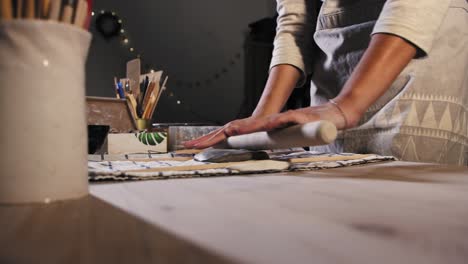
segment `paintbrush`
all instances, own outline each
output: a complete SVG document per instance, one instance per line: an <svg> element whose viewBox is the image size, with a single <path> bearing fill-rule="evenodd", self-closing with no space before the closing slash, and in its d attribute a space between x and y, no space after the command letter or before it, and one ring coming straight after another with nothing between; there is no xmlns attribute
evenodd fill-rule
<svg viewBox="0 0 468 264"><path fill-rule="evenodd" d="M13 19L13 11L12 4L11 0L0 0L0 18L4 20L9 20Z"/></svg>
<svg viewBox="0 0 468 264"><path fill-rule="evenodd" d="M114 77L114 86L116 97L116 98L121 99L121 97L119 91L119 85L117 79L117 77Z"/></svg>
<svg viewBox="0 0 468 264"><path fill-rule="evenodd" d="M121 82L125 93L127 94L129 91L127 81L127 79L123 78L119 80L121 81L119 82Z"/></svg>
<svg viewBox="0 0 468 264"><path fill-rule="evenodd" d="M143 101L143 109L145 109L145 111L148 104L150 98L156 86L156 83L154 81L154 77L152 81L151 80L146 91Z"/></svg>
<svg viewBox="0 0 468 264"><path fill-rule="evenodd" d="M161 87L162 87L159 92L157 98L156 104L157 104L161 96L162 92L164 92L166 88L166 85L168 80L168 76L166 76L166 77Z"/></svg>
<svg viewBox="0 0 468 264"><path fill-rule="evenodd" d="M50 20L59 21L60 17L61 5L61 0L51 0L49 13L47 18Z"/></svg>
<svg viewBox="0 0 468 264"><path fill-rule="evenodd" d="M159 80L154 82L153 88L151 92L152 93L147 96L149 97L148 101L144 106L144 114L146 118L151 112L151 110L156 101L160 91L160 87Z"/></svg>
<svg viewBox="0 0 468 264"><path fill-rule="evenodd" d="M9 0L11 4L11 15L12 19L15 19L17 14L17 7L18 5L17 0ZM2 9L1 4L0 5L0 14ZM2 1L4 0L0 0L0 2Z"/></svg>
<svg viewBox="0 0 468 264"><path fill-rule="evenodd" d="M147 78L143 78L143 81L138 83L140 92L136 98L137 100L138 105L137 106L137 111L139 115L139 116L143 116L144 110L142 106L143 96L143 90L145 85L146 79Z"/></svg>
<svg viewBox="0 0 468 264"><path fill-rule="evenodd" d="M143 104L143 102L145 95L146 91L148 88L150 81L149 82L149 77L147 76L146 75L140 88L141 93L140 91L139 102L141 104Z"/></svg>
<svg viewBox="0 0 468 264"><path fill-rule="evenodd" d="M153 94L151 94L149 101L146 107L142 116L143 119L149 119L151 118L150 114L154 104L155 104L156 100L156 96Z"/></svg>
<svg viewBox="0 0 468 264"><path fill-rule="evenodd" d="M39 4L39 18L47 19L49 15L50 9L50 0L41 0Z"/></svg>
<svg viewBox="0 0 468 264"><path fill-rule="evenodd" d="M152 119L154 112L157 106L158 100L156 99L154 103L151 105L150 112L149 111L147 119Z"/></svg>
<svg viewBox="0 0 468 264"><path fill-rule="evenodd" d="M37 19L41 19L42 7L42 0L35 0L35 18Z"/></svg>
<svg viewBox="0 0 468 264"><path fill-rule="evenodd" d="M121 99L125 99L126 97L123 87L121 82L118 82L117 77L114 77L114 83L116 95L117 98Z"/></svg>
<svg viewBox="0 0 468 264"><path fill-rule="evenodd" d="M88 3L84 0L78 0L76 10L74 21L74 25L80 28L84 28L87 16L88 8Z"/></svg>
<svg viewBox="0 0 468 264"><path fill-rule="evenodd" d="M63 7L62 13L61 22L65 23L72 24L73 20L74 9L74 5L73 0L69 0Z"/></svg>
<svg viewBox="0 0 468 264"><path fill-rule="evenodd" d="M130 101L132 108L133 113L137 118L139 117L137 111L137 102L133 94L129 93L128 92L126 99L127 97Z"/></svg>
<svg viewBox="0 0 468 264"><path fill-rule="evenodd" d="M87 15L84 27L86 28L84 29L88 29L90 28L92 13L93 4L93 0L87 0L88 8Z"/></svg>
<svg viewBox="0 0 468 264"><path fill-rule="evenodd" d="M151 119L154 113L155 109L156 108L162 94L166 89L166 85L168 80L168 76L167 75L163 83L162 87L159 92L155 102L152 106L149 115L148 119Z"/></svg>
<svg viewBox="0 0 468 264"><path fill-rule="evenodd" d="M16 3L16 10L15 15L17 19L19 19L23 17L23 0L17 0Z"/></svg>
<svg viewBox="0 0 468 264"><path fill-rule="evenodd" d="M29 19L34 19L36 14L35 0L26 0L24 8L24 18Z"/></svg>

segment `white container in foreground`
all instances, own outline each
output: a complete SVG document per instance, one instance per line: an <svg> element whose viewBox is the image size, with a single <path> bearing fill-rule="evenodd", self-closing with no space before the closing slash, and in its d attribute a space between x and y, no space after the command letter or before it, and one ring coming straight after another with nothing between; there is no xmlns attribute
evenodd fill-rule
<svg viewBox="0 0 468 264"><path fill-rule="evenodd" d="M91 40L90 33L73 26L54 22L33 20L14 20L12 21L0 21L0 93L0 204L17 203L45 202L84 197L88 194L87 167L87 132L85 110L85 64Z"/></svg>

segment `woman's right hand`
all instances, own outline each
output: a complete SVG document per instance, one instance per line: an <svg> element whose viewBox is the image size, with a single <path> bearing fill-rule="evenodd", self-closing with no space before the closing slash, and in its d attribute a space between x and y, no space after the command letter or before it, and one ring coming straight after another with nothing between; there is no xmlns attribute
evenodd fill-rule
<svg viewBox="0 0 468 264"><path fill-rule="evenodd" d="M219 143L224 140L228 137L237 135L250 133L255 132L260 130L264 127L267 120L266 118L248 117L249 118L240 119L232 121L228 123L222 127L213 131L208 134L190 141L184 142L184 146L189 149L195 148L196 149L201 149L209 147Z"/></svg>
<svg viewBox="0 0 468 264"><path fill-rule="evenodd" d="M281 113L260 117L251 117L230 122L224 126L206 135L191 141L185 142L184 145L187 148L203 149L214 145L222 141L231 136L241 135L261 131L269 131L297 124L302 124L322 120L326 120L333 123L339 129L349 128L355 126L360 117L350 109L343 108L344 112L342 111L342 107L329 103L317 106L303 108L295 110L291 110Z"/></svg>

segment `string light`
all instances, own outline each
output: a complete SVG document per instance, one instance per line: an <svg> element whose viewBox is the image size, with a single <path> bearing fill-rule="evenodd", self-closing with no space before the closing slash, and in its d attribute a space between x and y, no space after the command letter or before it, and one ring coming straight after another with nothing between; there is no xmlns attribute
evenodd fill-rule
<svg viewBox="0 0 468 264"><path fill-rule="evenodd" d="M242 57L240 50L234 54L227 62L225 66L219 68L219 70L214 73L209 75L211 77L203 78L198 80L192 81L185 81L175 78L170 78L175 82L177 87L181 88L185 87L192 90L195 86L198 89L208 86L212 85L220 80L222 76L228 74L230 70L228 69L237 65L240 61ZM212 120L203 116L192 110L189 104L182 104L183 100L182 100L172 91L167 92L167 97L173 99L177 105L183 105L184 109L197 117L206 121L213 122L213 123L222 124L222 122L216 120ZM120 34L121 40L124 46L126 46L130 43L130 39L128 38L126 33L126 29L124 29L123 20L119 17L117 13L113 11L112 12L101 10L100 13L102 15L106 14L110 14L121 27L117 32L117 34ZM154 68L147 64L145 67L145 71L153 73L156 71ZM131 54L135 54L136 50L133 46L127 49ZM138 53L137 58L141 57L141 53ZM95 13L93 10L92 14L93 18ZM242 47L239 48L242 50Z"/></svg>

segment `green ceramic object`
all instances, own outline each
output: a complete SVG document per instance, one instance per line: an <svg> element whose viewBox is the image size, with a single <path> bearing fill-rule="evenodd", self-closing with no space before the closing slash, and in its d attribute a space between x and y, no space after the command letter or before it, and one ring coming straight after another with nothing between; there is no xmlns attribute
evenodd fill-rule
<svg viewBox="0 0 468 264"><path fill-rule="evenodd" d="M139 140L141 142L146 145L155 146L162 143L167 137L167 133L163 132L149 132L143 131L145 132L136 133L135 135Z"/></svg>

